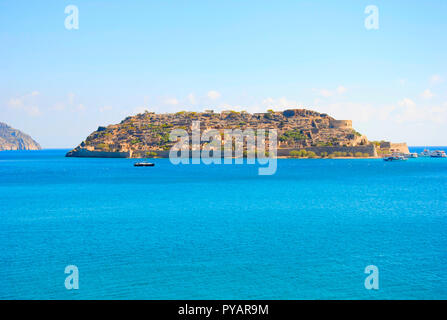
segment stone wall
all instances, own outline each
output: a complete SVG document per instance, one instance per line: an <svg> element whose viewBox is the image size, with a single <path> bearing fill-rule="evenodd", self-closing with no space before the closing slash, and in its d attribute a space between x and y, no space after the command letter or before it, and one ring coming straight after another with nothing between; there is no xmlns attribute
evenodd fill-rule
<svg viewBox="0 0 447 320"><path fill-rule="evenodd" d="M408 153L410 153L409 150L409 149L406 143L391 143L390 146L390 152Z"/></svg>
<svg viewBox="0 0 447 320"><path fill-rule="evenodd" d="M146 152L117 152L95 151L91 151L84 149L81 149L67 153L66 157L89 157L112 158L169 158L169 150L161 151L156 151L157 155L151 156L146 156ZM329 155L335 152L345 152L354 154L358 152L365 153L372 157L377 157L375 145L371 144L372 145L360 146L335 146L313 147L309 147L303 148L307 151L311 151L320 156L324 151ZM286 157L290 156L290 151L295 150L301 150L296 148L279 148L277 151L277 156L282 157Z"/></svg>
<svg viewBox="0 0 447 320"><path fill-rule="evenodd" d="M69 152L65 155L68 157L84 157L105 158L130 158L132 153L128 152L118 152L96 151L92 151L85 149L78 149Z"/></svg>
<svg viewBox="0 0 447 320"><path fill-rule="evenodd" d="M385 142L381 142L380 145L380 149L382 154L385 153L394 153L392 152L403 153L408 154L409 152L410 154L409 149L406 143L399 143Z"/></svg>
<svg viewBox="0 0 447 320"><path fill-rule="evenodd" d="M347 129L352 129L352 120L331 120L330 123L330 128Z"/></svg>
<svg viewBox="0 0 447 320"><path fill-rule="evenodd" d="M169 156L169 150L158 150L156 151L145 151L141 152L137 151L138 152L133 152L132 157L133 158L168 158ZM151 152L154 153L156 153L156 155L152 155L148 156L147 154Z"/></svg>
<svg viewBox="0 0 447 320"><path fill-rule="evenodd" d="M346 147L342 146L310 147L302 148L308 151L314 151L317 155L321 155L321 153L325 152L329 155L335 152L343 152L350 153L354 154L358 152L365 153L372 157L377 157L375 145L371 145L361 146L348 146ZM277 156L286 157L290 156L290 151L295 150L301 150L296 148L278 148L277 151ZM157 151L157 156L153 156L156 158L169 158L169 150L167 151ZM136 153L132 155L135 158L147 158L143 153L141 154ZM223 150L222 155L223 157Z"/></svg>
<svg viewBox="0 0 447 320"><path fill-rule="evenodd" d="M370 154L368 155L372 157L377 157L377 153L376 150L375 145L371 144L372 145L360 146L335 146L313 147L309 147L303 148L307 151L311 151L317 154L317 155L321 155L321 153L325 152L329 155L335 152L343 152L350 153L354 154L358 152ZM290 151L295 150L301 150L294 148L282 148L277 150L277 156L290 156Z"/></svg>
<svg viewBox="0 0 447 320"><path fill-rule="evenodd" d="M169 150L165 151L156 151L157 155L153 156L146 156L146 152L135 152L132 154L129 152L117 152L95 151L91 151L84 149L79 150L67 153L66 157L88 157L111 158L169 158ZM365 153L372 157L377 157L377 153L374 145L369 145L365 146L341 146L309 147L303 148L307 151L311 151L319 155L324 152L325 152L329 155L335 152L343 152L350 153L354 154L358 152ZM295 150L301 150L296 148L281 148L277 150L277 156L284 157L290 156L290 151Z"/></svg>

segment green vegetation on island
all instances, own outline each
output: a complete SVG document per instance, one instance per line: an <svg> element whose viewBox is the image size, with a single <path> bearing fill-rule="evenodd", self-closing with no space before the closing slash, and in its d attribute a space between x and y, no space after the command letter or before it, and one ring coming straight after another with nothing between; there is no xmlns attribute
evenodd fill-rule
<svg viewBox="0 0 447 320"><path fill-rule="evenodd" d="M377 156L377 145L368 141L366 137L352 128L352 120L337 120L326 114L304 109L289 109L284 111L269 110L263 113L250 113L243 111L239 112L232 110L216 113L209 109L204 112L195 112L181 111L174 113L158 114L147 111L143 113L125 118L121 123L100 127L92 133L78 146L68 153L67 156L129 157L167 157L169 151L176 141L169 141L171 130L180 129L186 130L191 136L191 126L193 121L200 121L201 130L210 129L218 129L223 139L223 131L227 129L254 130L257 139L257 130L262 129L266 130L277 129L277 138L278 156L287 157L305 157L309 158L318 157L326 158L347 157L372 157ZM266 132L265 139L267 144L269 137Z"/></svg>

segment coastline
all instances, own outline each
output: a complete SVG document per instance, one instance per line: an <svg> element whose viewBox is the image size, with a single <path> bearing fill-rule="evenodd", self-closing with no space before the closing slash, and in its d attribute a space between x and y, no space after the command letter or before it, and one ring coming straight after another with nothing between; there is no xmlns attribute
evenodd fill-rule
<svg viewBox="0 0 447 320"><path fill-rule="evenodd" d="M120 153L120 156L103 156L103 152L98 153L94 152L89 156L66 156L72 149L68 148L44 148L39 150L1 150L0 154L17 153L36 153L52 151L57 152L65 152L65 157L88 158L94 158L111 159L115 158L128 159L165 159L169 158L169 151L165 154L153 156L130 157L122 156ZM382 159L382 156L358 157L350 157L346 156L330 157L327 156L323 157L319 156L313 157L306 157L286 156L282 155L275 158L278 159L327 159L348 160L352 160L356 159L360 160L371 159ZM413 153L421 153L424 149L435 150L446 150L447 146L409 146L410 152ZM237 159L234 156L230 159Z"/></svg>

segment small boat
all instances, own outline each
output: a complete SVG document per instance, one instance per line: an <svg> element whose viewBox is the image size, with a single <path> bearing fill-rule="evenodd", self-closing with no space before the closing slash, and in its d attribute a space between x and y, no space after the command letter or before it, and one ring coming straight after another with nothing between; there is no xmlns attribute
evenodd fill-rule
<svg viewBox="0 0 447 320"><path fill-rule="evenodd" d="M432 152L431 155L432 158L446 158L447 156L445 152L446 151L440 150L436 150Z"/></svg>
<svg viewBox="0 0 447 320"><path fill-rule="evenodd" d="M430 157L432 153L430 150L426 149L423 149L425 150L418 155L421 157Z"/></svg>
<svg viewBox="0 0 447 320"><path fill-rule="evenodd" d="M153 163L145 162L138 162L133 164L135 165L133 166L138 167L152 167L156 164Z"/></svg>
<svg viewBox="0 0 447 320"><path fill-rule="evenodd" d="M405 161L407 160L404 156L400 155L393 155L389 156L386 156L382 159L385 161Z"/></svg>

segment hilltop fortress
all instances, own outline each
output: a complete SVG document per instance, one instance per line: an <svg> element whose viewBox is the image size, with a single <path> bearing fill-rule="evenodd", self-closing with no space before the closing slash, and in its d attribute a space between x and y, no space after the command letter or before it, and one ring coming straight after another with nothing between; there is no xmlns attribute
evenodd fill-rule
<svg viewBox="0 0 447 320"><path fill-rule="evenodd" d="M304 109L290 109L283 111L276 111L270 110L265 113L257 113L251 114L246 112L226 111L216 113L209 109L204 112L187 112L183 111L175 113L159 114L147 112L125 118L121 123L99 128L88 136L82 143L67 154L67 156L80 157L126 157L131 158L154 157L167 157L170 149L176 141L169 141L169 133L175 129L183 129L190 133L192 121L200 121L201 130L215 129L223 133L223 129L254 129L276 129L278 133L278 147L277 156L289 157L294 151L305 150L319 156L336 155L340 156L377 157L377 151L390 149L392 145L380 144L369 142L366 136L359 133L353 129L351 120L337 120L326 114ZM405 144L398 146L400 152L409 152Z"/></svg>

